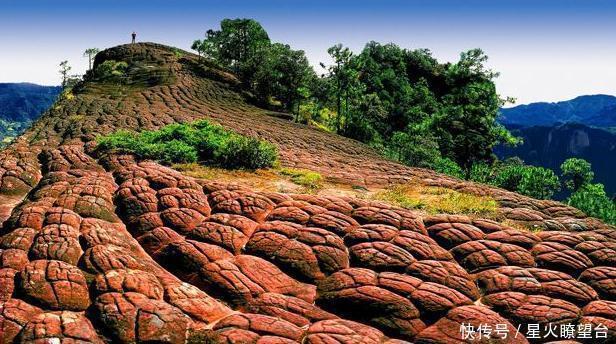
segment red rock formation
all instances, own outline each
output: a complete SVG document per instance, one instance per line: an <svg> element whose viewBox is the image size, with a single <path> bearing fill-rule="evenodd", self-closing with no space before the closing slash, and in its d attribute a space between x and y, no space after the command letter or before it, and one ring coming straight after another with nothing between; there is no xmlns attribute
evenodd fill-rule
<svg viewBox="0 0 616 344"><path fill-rule="evenodd" d="M62 99L20 139L0 153L0 220L6 220L0 228L0 343L60 342L65 343L143 342L178 343L208 341L224 343L463 343L460 327L482 325L509 331L510 337L484 338L475 342L528 343L523 334L512 336L530 323L603 326L607 327L606 343L616 339L616 229L557 202L536 200L501 190L407 167L383 159L365 145L279 119L245 101L233 76L210 67L199 67L188 52L179 57L170 48L153 44L135 44L106 50L97 57L97 65L107 59L125 60L130 64L135 84L111 95L105 82L86 82L71 99ZM537 233L525 232L497 221L456 215L428 216L382 203L353 198L260 192L241 186L189 178L170 168L126 155L95 156L92 151L95 136L122 128L147 129L206 117L240 133L262 137L279 145L283 166L314 169L328 178L367 187L411 181L494 197L500 205L502 218L536 226Z"/></svg>

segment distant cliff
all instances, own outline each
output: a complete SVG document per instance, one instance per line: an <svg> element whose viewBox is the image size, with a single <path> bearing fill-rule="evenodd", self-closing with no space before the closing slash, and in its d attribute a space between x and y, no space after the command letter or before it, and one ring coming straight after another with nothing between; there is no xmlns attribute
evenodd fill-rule
<svg viewBox="0 0 616 344"><path fill-rule="evenodd" d="M524 144L514 148L506 147L496 147L495 152L499 157L520 156L526 163L550 168L559 173L561 163L569 157L580 157L590 162L596 175L596 180L604 184L608 193L616 194L616 180L614 176L614 169L616 165L616 135L606 130L591 127L581 124L572 123L553 126L537 126L531 127L509 126L510 130L516 135L524 138Z"/></svg>

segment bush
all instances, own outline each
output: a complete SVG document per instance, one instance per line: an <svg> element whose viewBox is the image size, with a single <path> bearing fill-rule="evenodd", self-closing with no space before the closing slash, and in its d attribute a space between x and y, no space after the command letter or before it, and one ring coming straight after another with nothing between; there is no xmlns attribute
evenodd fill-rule
<svg viewBox="0 0 616 344"><path fill-rule="evenodd" d="M103 79L115 78L124 76L126 72L128 67L127 63L123 61L107 60L97 66L94 72L95 77Z"/></svg>
<svg viewBox="0 0 616 344"><path fill-rule="evenodd" d="M169 142L164 144L163 143L162 156L161 160L166 163L189 163L196 162L198 157L197 150L192 146L183 141L177 140L173 140Z"/></svg>
<svg viewBox="0 0 616 344"><path fill-rule="evenodd" d="M506 165L497 169L493 183L495 185L510 191L517 191L523 177L525 167L520 165Z"/></svg>
<svg viewBox="0 0 616 344"><path fill-rule="evenodd" d="M187 124L172 124L155 131L144 131L140 133L134 133L126 131L119 131L97 139L97 151L113 150L135 154L141 158L159 160L166 163L192 163L199 160L208 162L228 168L242 168L253 169L269 167L273 166L277 160L278 154L276 146L264 141L240 135L226 130L219 125L215 125L203 120Z"/></svg>
<svg viewBox="0 0 616 344"><path fill-rule="evenodd" d="M491 166L485 163L477 163L472 165L470 172L469 179L472 181L480 183L489 184L493 183L493 170Z"/></svg>
<svg viewBox="0 0 616 344"><path fill-rule="evenodd" d="M612 200L606 195L603 184L585 184L568 198L567 202L568 204L581 210L587 214L587 215L601 219L610 224L616 225L616 206Z"/></svg>
<svg viewBox="0 0 616 344"><path fill-rule="evenodd" d="M464 178L464 172L460 166L454 161L448 158L436 158L433 164L432 169L438 172L462 179Z"/></svg>
<svg viewBox="0 0 616 344"><path fill-rule="evenodd" d="M523 170L523 175L516 191L522 194L539 199L550 199L554 194L556 192L560 190L560 182L558 178L552 170L540 167L532 166L525 166Z"/></svg>
<svg viewBox="0 0 616 344"><path fill-rule="evenodd" d="M583 186L591 183L594 178L594 174L590 163L583 159L575 158L569 158L562 163L560 167L562 172L562 176L565 183L566 187L574 192L578 190Z"/></svg>
<svg viewBox="0 0 616 344"><path fill-rule="evenodd" d="M97 138L97 149L104 150L116 150L132 152L137 149L138 143L136 134L125 130L120 130L116 132L102 137Z"/></svg>
<svg viewBox="0 0 616 344"><path fill-rule="evenodd" d="M554 193L560 190L560 182L558 178L552 170L540 167L515 164L509 164L496 168L493 185L528 196L540 199L548 199L552 197Z"/></svg>
<svg viewBox="0 0 616 344"><path fill-rule="evenodd" d="M257 139L234 135L227 140L226 145L222 146L219 157L220 162L223 167L230 168L242 168L255 169L269 167L273 166L277 158L277 149L273 145Z"/></svg>

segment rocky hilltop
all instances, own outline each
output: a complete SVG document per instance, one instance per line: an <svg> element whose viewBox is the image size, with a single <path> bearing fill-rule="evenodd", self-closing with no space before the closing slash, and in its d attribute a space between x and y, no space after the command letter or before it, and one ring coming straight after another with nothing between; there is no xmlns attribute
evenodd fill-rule
<svg viewBox="0 0 616 344"><path fill-rule="evenodd" d="M388 161L358 142L287 121L276 114L251 105L234 75L197 62L198 56L157 44L148 43L119 46L99 53L94 67L112 59L128 63L126 79L120 84L91 78L59 101L24 134L0 154L0 343L130 343L139 342L162 343L460 343L460 325L499 327L510 334L502 343L526 343L534 340L515 334L519 325L531 324L605 325L609 330L607 342L616 339L616 229L558 202L536 200L499 189L463 181ZM95 136L121 129L155 129L171 123L205 118L238 132L266 139L280 147L281 165L318 171L330 180L370 189L411 182L492 197L499 203L499 216L494 219L448 214L435 215L350 196L325 196L258 191L241 184L191 178L162 164L117 154L98 156L93 151ZM485 337L478 342L495 342Z"/></svg>

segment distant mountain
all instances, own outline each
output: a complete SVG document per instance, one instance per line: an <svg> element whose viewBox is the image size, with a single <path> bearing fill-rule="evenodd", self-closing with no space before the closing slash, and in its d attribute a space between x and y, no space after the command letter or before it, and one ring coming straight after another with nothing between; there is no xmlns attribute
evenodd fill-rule
<svg viewBox="0 0 616 344"><path fill-rule="evenodd" d="M614 178L614 171L616 167L616 135L603 129L593 128L580 124L571 123L552 126L536 126L532 127L508 126L513 134L524 138L524 144L514 148L508 147L497 147L494 152L501 158L513 156L520 156L526 163L553 169L556 173L560 173L560 164L568 158L573 157L583 158L591 163L597 180L605 185L609 194L616 194L616 178Z"/></svg>
<svg viewBox="0 0 616 344"><path fill-rule="evenodd" d="M571 100L553 103L541 102L501 109L499 121L507 126L515 125L520 126L550 126L565 123L581 123L589 126L606 127L616 127L616 97L609 95L587 95L575 98Z"/></svg>
<svg viewBox="0 0 616 344"><path fill-rule="evenodd" d="M48 109L55 100L61 91L61 87L57 86L43 86L27 83L0 83L0 146L9 142L24 131L32 121L36 120L42 113Z"/></svg>
<svg viewBox="0 0 616 344"><path fill-rule="evenodd" d="M40 114L49 108L61 91L61 87L57 86L44 86L27 83L0 83L0 119L7 121L18 122L31 121L37 119Z"/></svg>

